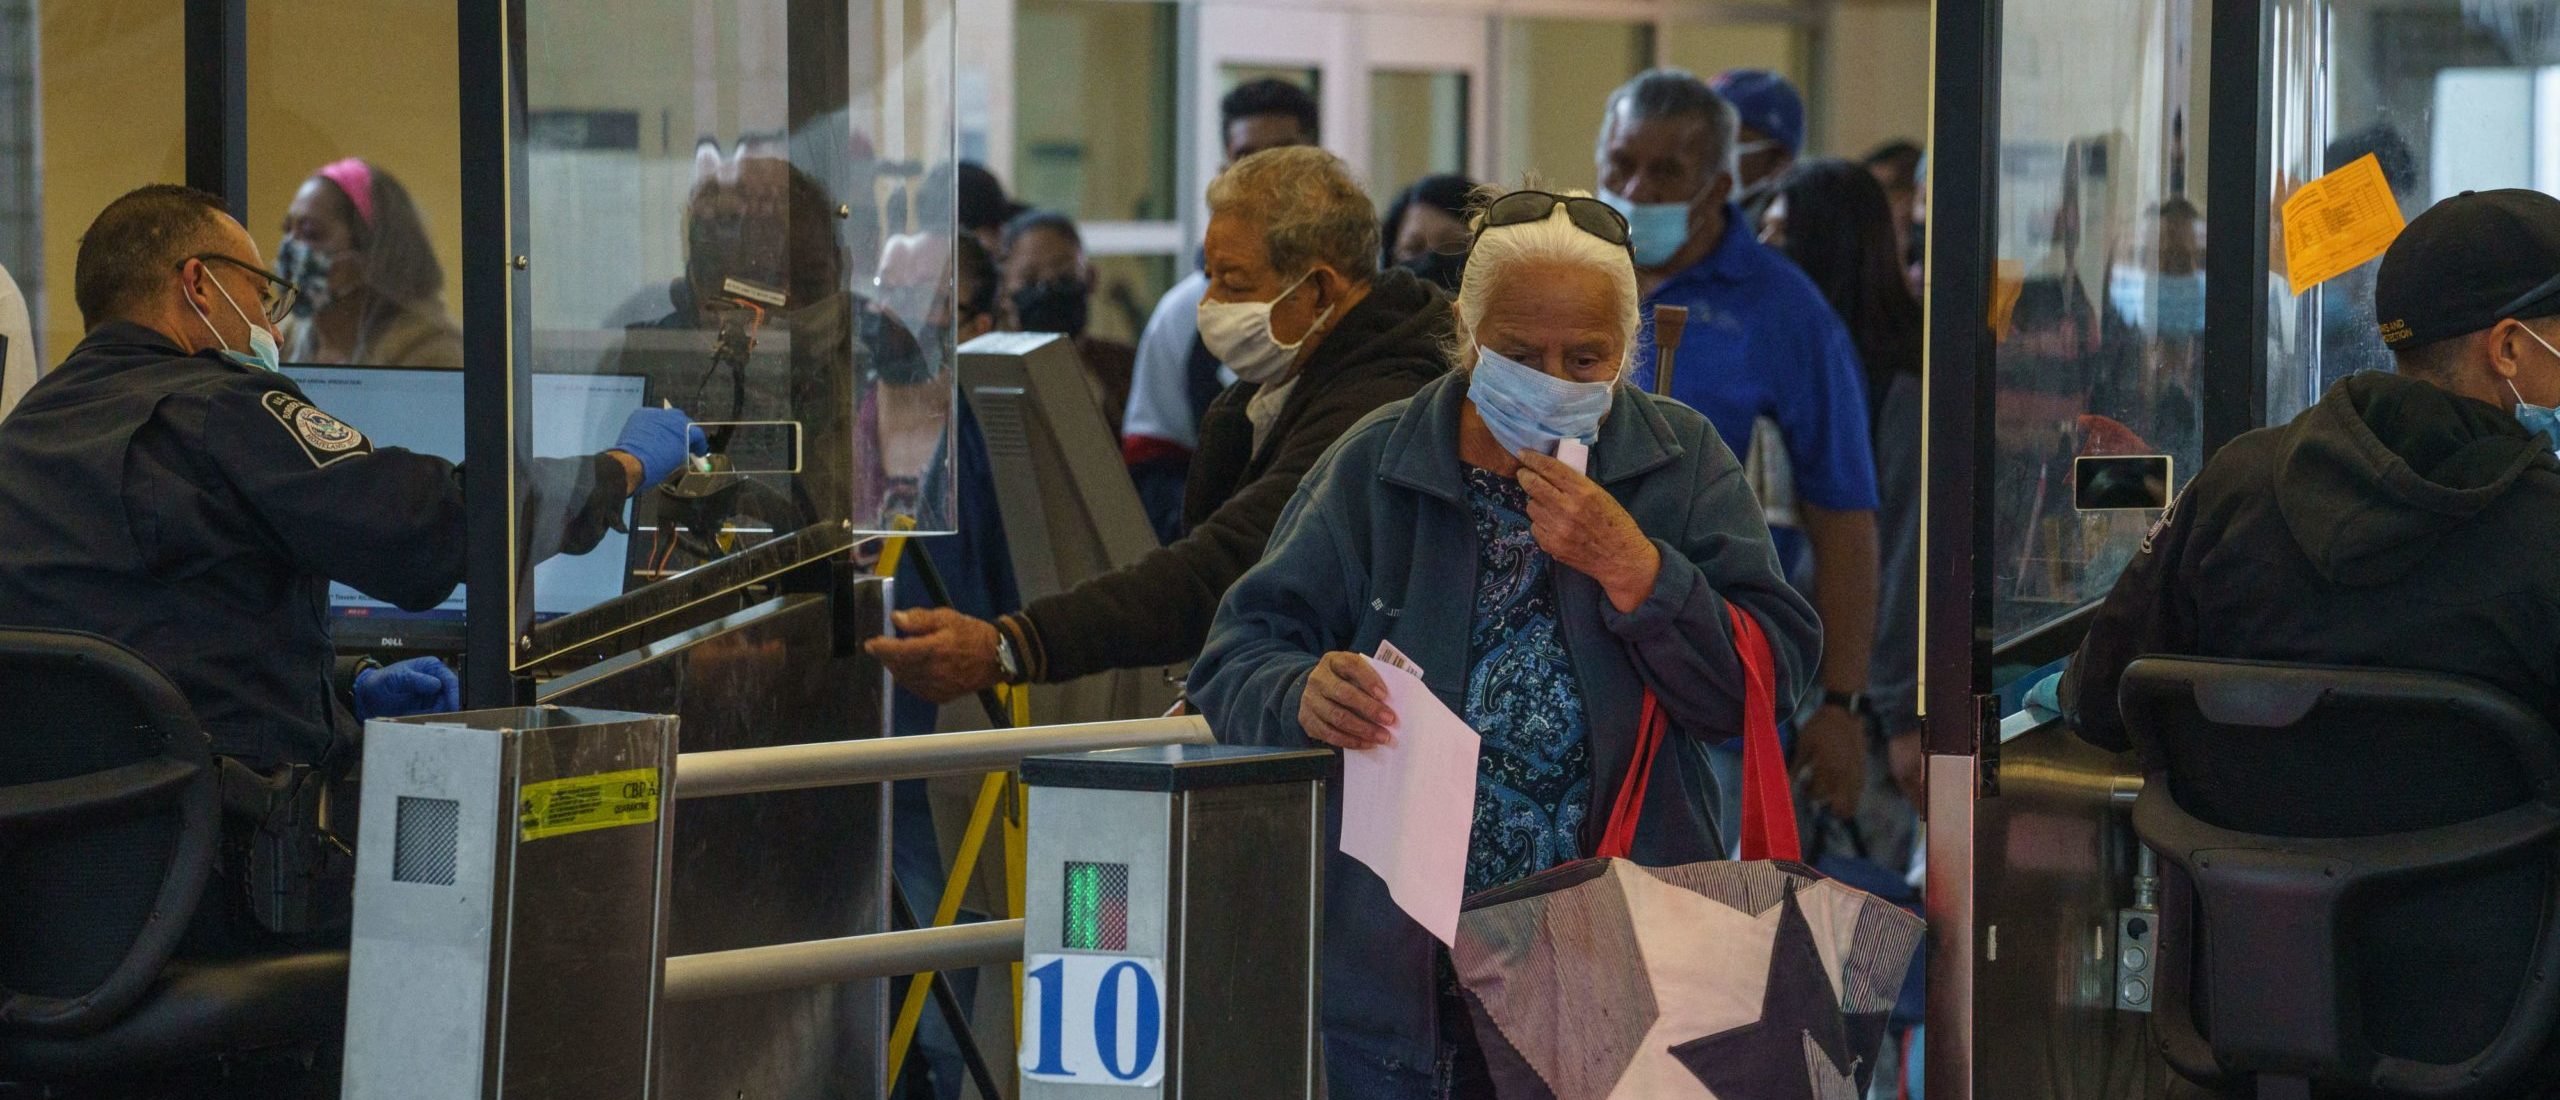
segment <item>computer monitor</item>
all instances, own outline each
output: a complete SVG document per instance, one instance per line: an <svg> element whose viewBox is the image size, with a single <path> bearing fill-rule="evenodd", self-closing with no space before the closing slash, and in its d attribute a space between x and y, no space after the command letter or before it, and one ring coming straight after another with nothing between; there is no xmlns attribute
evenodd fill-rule
<svg viewBox="0 0 2560 1100"><path fill-rule="evenodd" d="M1064 590L1094 576L1131 565L1158 546L1152 528L1071 340L1059 335L997 332L978 337L958 349L960 387L982 429L1018 588L1025 601ZM1034 713L1042 723L1065 723L1154 716L1167 708L1175 695L1163 668L1122 669L1034 691Z"/></svg>
<svg viewBox="0 0 2560 1100"><path fill-rule="evenodd" d="M284 368L315 406L360 429L376 447L397 447L461 462L464 453L463 374L445 369L296 365ZM627 417L645 403L646 379L629 374L537 373L530 377L533 452L543 456L575 456L609 449ZM330 589L332 632L339 645L354 648L435 649L459 645L467 594L461 585L437 608L410 613L333 580ZM623 593L627 573L628 535L610 531L589 554L557 556L537 566L534 576L535 618L541 620L581 610Z"/></svg>

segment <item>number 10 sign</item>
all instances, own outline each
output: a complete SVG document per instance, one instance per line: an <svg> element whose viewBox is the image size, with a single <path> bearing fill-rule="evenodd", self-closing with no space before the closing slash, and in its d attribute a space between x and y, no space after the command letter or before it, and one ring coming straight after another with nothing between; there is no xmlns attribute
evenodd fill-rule
<svg viewBox="0 0 2560 1100"><path fill-rule="evenodd" d="M1101 954L1041 954L1025 963L1024 1035L1018 1066L1025 1078L1049 1082L1146 1087L1158 1085L1164 1076L1162 966L1157 959Z"/></svg>

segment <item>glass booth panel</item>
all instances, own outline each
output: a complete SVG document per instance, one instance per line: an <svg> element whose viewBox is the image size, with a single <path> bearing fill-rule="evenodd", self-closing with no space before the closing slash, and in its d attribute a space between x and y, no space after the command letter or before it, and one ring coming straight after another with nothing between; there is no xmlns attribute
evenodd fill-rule
<svg viewBox="0 0 2560 1100"><path fill-rule="evenodd" d="M0 39L0 54L10 54L11 81L32 113L0 125L0 133L18 132L33 140L32 155L0 165L21 202L17 234L0 257L25 296L38 360L47 370L66 356L85 332L73 289L77 246L82 233L109 202L138 186L184 179L184 4L171 0L38 0L0 5L16 13L0 25L0 35L28 26L27 35Z"/></svg>
<svg viewBox="0 0 2560 1100"><path fill-rule="evenodd" d="M452 306L461 229L457 30L452 5L431 0L386 0L354 6L313 0L250 4L247 15L247 226L274 271L294 281L300 292L279 336L284 363L458 371L462 365L461 331ZM403 439L411 425L459 443L462 412L457 384L449 400L386 406L367 418L360 409L334 410L379 443L420 449L426 438ZM433 452L460 462L459 448Z"/></svg>
<svg viewBox="0 0 2560 1100"><path fill-rule="evenodd" d="M2560 11L2527 0L2270 0L2290 35L2272 46L2274 94L2280 106L2269 128L2276 179L2270 201L2281 201L2292 185L2373 154L2407 218L2466 189L2527 188L2560 194ZM2268 401L2270 420L2287 418L2311 404L2331 384L2359 370L2391 369L2393 359L2381 342L2371 296L2379 258L2297 294L2277 272L2271 297Z"/></svg>
<svg viewBox="0 0 2560 1100"><path fill-rule="evenodd" d="M638 409L681 408L703 428L706 451L624 510L628 537L527 570L514 608L523 663L848 547L862 534L951 529L950 425L954 407L953 25L951 0L645 0L604 6L572 0L524 0L522 117L517 122L515 361L517 373L516 483L525 518L517 552L533 558L580 540L538 501L572 491L593 472L541 460L608 447Z"/></svg>
<svg viewBox="0 0 2560 1100"><path fill-rule="evenodd" d="M1995 220L1997 259L1992 308L1996 371L1992 565L1994 637L2005 640L2103 597L2160 512L2153 508L2080 510L2075 503L2075 461L2083 456L2168 454L2174 489L2200 464L2199 340L2203 314L2202 110L2207 72L2190 61L2201 54L2207 6L2187 0L2146 0L2099 6L2044 0L2005 5Z"/></svg>

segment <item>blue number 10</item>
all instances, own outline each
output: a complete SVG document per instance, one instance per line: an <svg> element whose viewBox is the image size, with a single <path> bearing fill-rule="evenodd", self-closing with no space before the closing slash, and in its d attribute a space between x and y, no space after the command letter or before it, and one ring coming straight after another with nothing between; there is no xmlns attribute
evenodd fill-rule
<svg viewBox="0 0 2560 1100"><path fill-rule="evenodd" d="M1123 961L1110 968L1103 977L1095 994L1094 1025L1097 1052L1106 1071L1119 1080L1135 1080L1151 1066L1157 1053L1160 1008L1158 992L1150 975L1137 962ZM1118 1063L1117 1024L1120 976L1123 969L1132 973L1137 996L1134 1065L1124 1073Z"/></svg>
<svg viewBox="0 0 2560 1100"><path fill-rule="evenodd" d="M1041 1022L1037 1040L1038 1060L1031 1073L1059 1076L1072 1076L1063 1064L1062 1049L1063 973L1064 959L1058 959L1025 975L1039 984L1039 1003Z"/></svg>

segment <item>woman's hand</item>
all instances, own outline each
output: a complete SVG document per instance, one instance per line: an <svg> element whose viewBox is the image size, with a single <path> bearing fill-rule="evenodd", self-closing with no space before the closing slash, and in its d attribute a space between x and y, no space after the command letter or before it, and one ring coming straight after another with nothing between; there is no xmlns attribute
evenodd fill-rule
<svg viewBox="0 0 2560 1100"><path fill-rule="evenodd" d="M1532 536L1543 549L1558 562L1598 581L1619 613L1632 612L1650 594L1660 571L1660 552L1618 501L1587 476L1550 456L1524 450L1517 479L1528 493Z"/></svg>
<svg viewBox="0 0 2560 1100"><path fill-rule="evenodd" d="M1324 654L1310 672L1300 703L1298 719L1307 737L1345 749L1364 749L1383 746L1393 740L1388 729L1396 721L1383 680L1365 658L1351 652L1337 651Z"/></svg>

